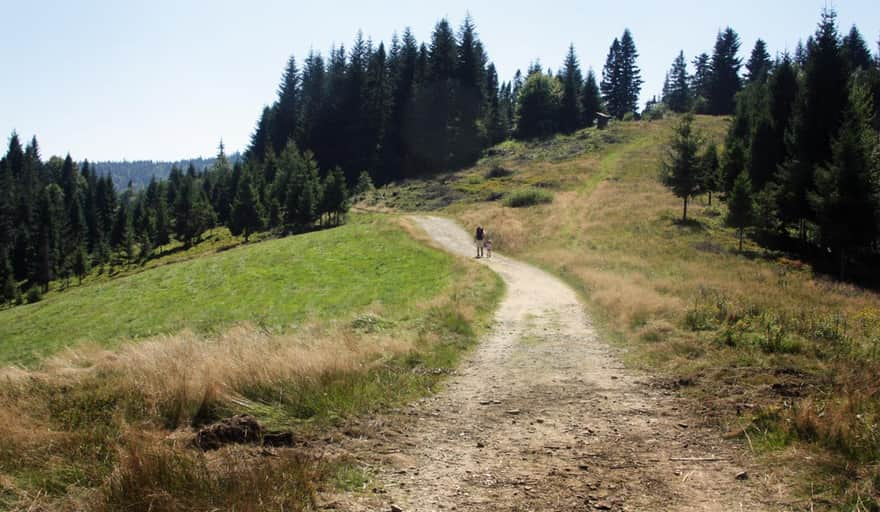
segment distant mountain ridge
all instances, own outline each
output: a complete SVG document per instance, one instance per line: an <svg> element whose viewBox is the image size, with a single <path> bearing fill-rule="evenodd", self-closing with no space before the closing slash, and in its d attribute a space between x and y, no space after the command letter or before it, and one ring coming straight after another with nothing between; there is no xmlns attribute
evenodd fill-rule
<svg viewBox="0 0 880 512"><path fill-rule="evenodd" d="M202 157L173 161L159 161L147 160L125 161L111 161L97 162L93 165L99 175L110 174L116 190L124 190L130 181L135 190L145 188L153 177L157 179L167 179L172 168L176 166L184 170L191 164L200 172L213 165L217 161L215 157L206 158ZM241 160L241 153L235 152L227 157L234 164Z"/></svg>

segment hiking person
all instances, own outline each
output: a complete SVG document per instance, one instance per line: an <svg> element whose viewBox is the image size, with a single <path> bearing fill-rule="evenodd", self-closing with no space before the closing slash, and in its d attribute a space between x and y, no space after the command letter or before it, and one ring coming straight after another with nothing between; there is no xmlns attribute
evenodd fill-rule
<svg viewBox="0 0 880 512"><path fill-rule="evenodd" d="M491 258L492 254L492 247L493 243L491 239L487 238L486 242L485 243L486 256L487 258Z"/></svg>
<svg viewBox="0 0 880 512"><path fill-rule="evenodd" d="M477 251L476 258L480 258L483 256L484 244L484 229L478 225L476 229L475 236L475 240Z"/></svg>

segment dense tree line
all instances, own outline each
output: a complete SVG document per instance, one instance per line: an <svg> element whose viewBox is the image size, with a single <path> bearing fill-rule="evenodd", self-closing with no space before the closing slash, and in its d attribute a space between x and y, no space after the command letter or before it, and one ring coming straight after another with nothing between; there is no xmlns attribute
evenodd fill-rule
<svg viewBox="0 0 880 512"><path fill-rule="evenodd" d="M23 148L17 134L12 133L6 153L0 161L0 304L23 299L22 290L33 290L33 300L56 279L67 285L72 277L82 278L95 266L142 262L152 257L155 249L176 239L188 246L198 242L207 230L220 225L228 226L234 235L243 234L246 240L256 231L272 228L295 232L309 229L318 222L339 224L348 206L348 189L340 170L334 169L320 176L313 154L301 152L291 141L271 163L271 176L245 162L231 163L221 146L213 165L199 172L191 162L186 170L173 166L167 180L152 179L146 187L136 193L131 185L120 193L114 186L109 174L99 175L87 160L78 165L70 156L41 161L36 138Z"/></svg>
<svg viewBox="0 0 880 512"><path fill-rule="evenodd" d="M727 196L730 223L741 231L754 226L768 239L797 242L786 244L806 255L834 258L841 277L845 277L850 263L867 261L880 255L880 98L880 59L874 57L855 26L841 38L833 10L824 10L815 33L791 56L784 54L772 60L762 39L757 41L746 64L741 88L730 103L727 89L722 100L710 96L720 88L712 76L715 64L722 61L730 72L738 66L735 54L727 51L737 46L735 33L728 30L720 34L715 56L710 60L708 111L724 113L732 104L734 116L726 139L719 170L706 179L706 166L692 165L692 188L673 169L690 176L681 161L696 161L695 157L680 150L680 139L694 140L684 125L691 125L687 116L677 131L663 178L684 201L699 192L721 191ZM670 108L692 109L695 96L678 86L683 83L693 91L695 79L681 81L683 56L679 56L670 74L664 96ZM730 77L731 92L738 83ZM691 103L677 101L687 97Z"/></svg>
<svg viewBox="0 0 880 512"><path fill-rule="evenodd" d="M530 137L570 131L593 125L597 113L608 105L617 117L638 112L637 103L642 80L636 63L637 53L631 33L627 30L611 47L600 87L592 70L584 76L572 45L560 72L555 77L535 63L524 76L519 70L510 82L501 82L496 69L487 56L472 19L467 17L456 32L445 18L436 24L428 43L419 43L409 29L392 37L389 47L367 40L359 33L348 51L343 46L331 49L326 59L321 53L310 51L301 68L293 56L286 65L276 101L262 111L245 158L259 168L269 166L290 140L313 153L323 170L339 167L350 184L365 170L378 183L460 167L475 162L483 149L513 136Z"/></svg>
<svg viewBox="0 0 880 512"><path fill-rule="evenodd" d="M202 169L213 166L215 162L215 157L204 158L197 158L175 161L158 161L146 160L124 161L104 161L92 162L93 170L100 175L109 174L117 189L125 188L130 181L135 190L140 190L148 185L151 179L167 179L173 166L186 168L191 163L198 169ZM229 155L229 159L234 163L241 160L241 154L237 152Z"/></svg>

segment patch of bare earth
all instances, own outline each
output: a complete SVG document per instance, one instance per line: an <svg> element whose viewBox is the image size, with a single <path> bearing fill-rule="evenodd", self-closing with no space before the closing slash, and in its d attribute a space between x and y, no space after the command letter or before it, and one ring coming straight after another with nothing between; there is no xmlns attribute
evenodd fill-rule
<svg viewBox="0 0 880 512"><path fill-rule="evenodd" d="M624 368L610 347L599 339L574 291L558 279L534 267L496 254L480 261L502 275L509 289L496 315L494 327L439 394L396 412L371 418L341 441L339 451L354 458L375 475L371 486L362 491L323 497L325 508L354 511L379 510L428 511L631 510L679 510L684 511L785 510L784 493L759 466L751 464L739 446L723 440L718 432L705 426L674 393L655 385L650 377ZM416 216L415 220L442 248L465 257L475 256L471 236L449 219Z"/></svg>

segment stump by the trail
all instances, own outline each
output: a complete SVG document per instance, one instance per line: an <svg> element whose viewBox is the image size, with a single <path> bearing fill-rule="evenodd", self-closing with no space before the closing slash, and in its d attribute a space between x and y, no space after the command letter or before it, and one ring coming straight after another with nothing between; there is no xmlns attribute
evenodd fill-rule
<svg viewBox="0 0 880 512"><path fill-rule="evenodd" d="M227 444L258 444L270 446L290 446L293 442L293 434L289 432L276 432L268 431L251 415L236 415L200 429L197 433L193 444L198 448L204 451L215 450Z"/></svg>

